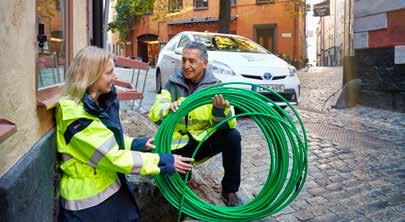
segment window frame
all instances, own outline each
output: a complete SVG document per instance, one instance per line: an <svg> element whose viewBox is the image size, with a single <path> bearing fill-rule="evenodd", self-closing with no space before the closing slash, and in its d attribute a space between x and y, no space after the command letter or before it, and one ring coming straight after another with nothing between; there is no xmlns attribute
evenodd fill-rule
<svg viewBox="0 0 405 222"><path fill-rule="evenodd" d="M189 42L191 42L191 39L186 35L182 35L178 42L177 47L175 48L183 47Z"/></svg>
<svg viewBox="0 0 405 222"><path fill-rule="evenodd" d="M256 0L256 4L264 4L275 3L275 0Z"/></svg>
<svg viewBox="0 0 405 222"><path fill-rule="evenodd" d="M145 12L145 16L152 15L153 15L153 11L154 13L153 9L153 5L150 7L146 8Z"/></svg>
<svg viewBox="0 0 405 222"><path fill-rule="evenodd" d="M177 12L182 10L183 8L183 0L168 0L168 10L169 14L171 12ZM175 2L175 7L171 7L174 6L170 3Z"/></svg>
<svg viewBox="0 0 405 222"><path fill-rule="evenodd" d="M170 51L174 51L177 47L182 36L184 35L181 34L177 34L179 35L175 35L172 39L171 38L165 46L164 49Z"/></svg>
<svg viewBox="0 0 405 222"><path fill-rule="evenodd" d="M196 10L203 10L208 9L209 3L209 1L207 0L193 0L193 9ZM200 2L202 5L203 6L197 6L197 2ZM206 2L206 6L203 5L204 3L205 2Z"/></svg>
<svg viewBox="0 0 405 222"><path fill-rule="evenodd" d="M35 28L36 32L35 39L35 44L36 49L35 58L35 80L36 98L37 102L36 103L38 107L44 107L48 110L56 106L58 99L62 95L63 91L63 82L50 85L44 87L38 88L39 84L40 77L39 54L40 52L37 39L39 22L38 17L38 12L39 11L35 10ZM64 39L65 43L63 47L65 54L64 75L66 75L66 71L68 66L73 58L73 2L68 0L64 0L64 14L63 16L64 24L62 24L64 35ZM38 4L35 1L36 9Z"/></svg>

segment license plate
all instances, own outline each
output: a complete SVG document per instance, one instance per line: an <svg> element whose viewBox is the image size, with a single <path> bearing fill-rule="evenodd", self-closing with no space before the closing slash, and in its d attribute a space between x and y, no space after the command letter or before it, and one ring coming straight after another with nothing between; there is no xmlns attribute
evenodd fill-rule
<svg viewBox="0 0 405 222"><path fill-rule="evenodd" d="M259 85L270 89L276 92L284 92L285 88L286 87L282 84L261 84ZM258 89L254 91L261 92L269 92L269 91L260 87L254 87L254 88Z"/></svg>

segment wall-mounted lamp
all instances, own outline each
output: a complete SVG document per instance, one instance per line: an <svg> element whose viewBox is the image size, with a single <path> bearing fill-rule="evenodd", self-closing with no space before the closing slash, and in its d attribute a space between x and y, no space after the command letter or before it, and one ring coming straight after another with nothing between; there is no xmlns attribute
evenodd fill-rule
<svg viewBox="0 0 405 222"><path fill-rule="evenodd" d="M47 36L45 34L44 28L44 24L40 23L39 25L38 23L38 32L37 39L39 42L38 44L41 49L43 49L45 45L45 43L47 40Z"/></svg>

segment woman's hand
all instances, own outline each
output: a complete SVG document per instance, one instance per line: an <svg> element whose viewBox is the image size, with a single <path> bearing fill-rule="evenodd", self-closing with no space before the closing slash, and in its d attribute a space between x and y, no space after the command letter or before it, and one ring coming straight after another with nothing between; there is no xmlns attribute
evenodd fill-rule
<svg viewBox="0 0 405 222"><path fill-rule="evenodd" d="M149 151L155 148L157 147L154 145L153 146L154 138L149 138L146 143L145 146L145 151Z"/></svg>
<svg viewBox="0 0 405 222"><path fill-rule="evenodd" d="M193 162L194 160L193 158L185 157L184 157L180 155L173 154L174 160L174 167L176 171L182 173L186 173L186 171L190 171L193 167L189 162Z"/></svg>

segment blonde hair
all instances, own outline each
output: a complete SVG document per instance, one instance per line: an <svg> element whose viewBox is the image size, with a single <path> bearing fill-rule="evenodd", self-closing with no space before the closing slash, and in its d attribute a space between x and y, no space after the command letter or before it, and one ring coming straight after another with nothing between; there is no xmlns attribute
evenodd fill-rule
<svg viewBox="0 0 405 222"><path fill-rule="evenodd" d="M81 49L76 55L70 65L67 71L64 92L65 96L78 102L82 99L88 87L94 83L99 79L103 72L108 61L113 58L112 54L111 54L104 50L93 46L89 46Z"/></svg>

